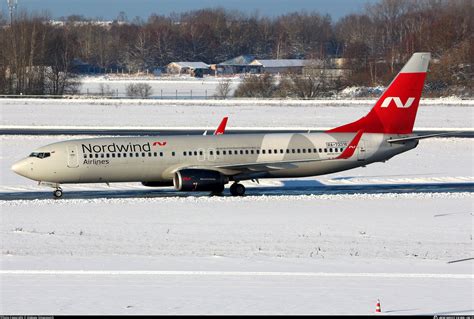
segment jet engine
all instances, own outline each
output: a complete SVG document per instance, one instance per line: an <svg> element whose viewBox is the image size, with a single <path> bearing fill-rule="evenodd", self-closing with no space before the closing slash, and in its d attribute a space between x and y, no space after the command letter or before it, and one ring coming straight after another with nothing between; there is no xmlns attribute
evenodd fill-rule
<svg viewBox="0 0 474 319"><path fill-rule="evenodd" d="M228 183L228 178L219 172L210 170L196 169L184 169L176 172L173 180L174 186L177 190L182 191L203 191L222 192L224 189L224 185Z"/></svg>

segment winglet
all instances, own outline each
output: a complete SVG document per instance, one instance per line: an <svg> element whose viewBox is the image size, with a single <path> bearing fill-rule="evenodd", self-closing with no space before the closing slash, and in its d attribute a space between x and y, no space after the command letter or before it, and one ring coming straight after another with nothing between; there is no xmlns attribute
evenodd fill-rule
<svg viewBox="0 0 474 319"><path fill-rule="evenodd" d="M215 131L213 135L219 135L224 134L228 118L229 117L224 117L218 127Z"/></svg>
<svg viewBox="0 0 474 319"><path fill-rule="evenodd" d="M363 131L361 130L359 130L353 139L346 148L336 159L347 159L351 157L354 153L357 147L363 133Z"/></svg>

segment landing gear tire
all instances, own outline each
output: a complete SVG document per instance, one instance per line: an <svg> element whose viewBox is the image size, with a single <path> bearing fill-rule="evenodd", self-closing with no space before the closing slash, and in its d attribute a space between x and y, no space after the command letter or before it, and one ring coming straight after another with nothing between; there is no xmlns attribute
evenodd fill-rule
<svg viewBox="0 0 474 319"><path fill-rule="evenodd" d="M53 193L53 196L56 198L61 198L63 194L63 193L62 189L58 188L60 189L56 189Z"/></svg>
<svg viewBox="0 0 474 319"><path fill-rule="evenodd" d="M230 188L230 192L232 196L243 196L245 193L245 188L242 184L236 183L234 183Z"/></svg>

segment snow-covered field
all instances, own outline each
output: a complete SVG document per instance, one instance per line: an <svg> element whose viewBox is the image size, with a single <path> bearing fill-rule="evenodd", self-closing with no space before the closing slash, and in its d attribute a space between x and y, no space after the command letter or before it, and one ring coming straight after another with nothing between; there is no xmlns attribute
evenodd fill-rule
<svg viewBox="0 0 474 319"><path fill-rule="evenodd" d="M102 92L101 87L110 92L112 96L126 97L126 86L132 83L145 83L150 85L152 89L151 98L177 98L184 99L212 97L215 95L217 86L222 79L209 76L202 78L196 78L185 75L180 76L166 77L133 77L107 76L99 76L81 77L82 84L80 89L80 93L85 94L98 94ZM232 77L231 80L231 95L242 79L238 77Z"/></svg>
<svg viewBox="0 0 474 319"><path fill-rule="evenodd" d="M372 314L379 298L384 314L474 314L473 235L474 196L472 192L460 193L253 196L250 188L245 198L195 196L122 199L81 199L0 201L0 313L43 314L322 314ZM163 126L215 126L222 116L230 115L230 126L254 126L315 127L334 126L358 118L369 110L370 102L337 107L312 101L299 103L271 102L254 105L250 102L214 103L168 105L150 102L42 100L0 100L1 125L57 125L60 117L62 125ZM320 183L332 185L363 184L474 182L474 140L467 138L434 138L421 141L417 148L393 158L387 162L324 176L303 179L301 183ZM9 169L12 163L42 145L81 136L0 136L0 192L43 190L33 182L13 174ZM473 128L472 105L457 106L433 103L421 106L417 123L418 127ZM64 185L64 191L84 189L109 189L104 185ZM143 189L140 184L111 184L111 189ZM260 181L267 186L285 185L289 180Z"/></svg>
<svg viewBox="0 0 474 319"><path fill-rule="evenodd" d="M75 100L63 99L56 100L40 99L0 99L0 126L100 126L123 127L200 127L215 128L223 116L229 116L228 128L266 127L305 128L330 128L353 121L367 114L375 102L374 100L214 100L131 100L127 99L113 100L109 99L87 100L79 99ZM447 100L433 99L431 100L422 100L415 124L415 128L435 128L472 129L474 125L474 100L461 100L453 99Z"/></svg>
<svg viewBox="0 0 474 319"><path fill-rule="evenodd" d="M472 193L453 194L342 196L311 196L223 198L207 197L101 200L61 200L1 202L2 222L0 228L2 256L0 313L41 313L56 314L89 313L139 314L154 313L203 313L207 314L266 313L274 314L347 313L367 314L374 313L376 300L380 299L384 313L401 314L474 314L472 261L453 263L449 261L472 257Z"/></svg>

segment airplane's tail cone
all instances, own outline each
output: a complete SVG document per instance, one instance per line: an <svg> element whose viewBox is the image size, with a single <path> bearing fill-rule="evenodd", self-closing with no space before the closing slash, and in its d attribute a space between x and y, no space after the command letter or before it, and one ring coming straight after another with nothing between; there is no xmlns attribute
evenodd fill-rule
<svg viewBox="0 0 474 319"><path fill-rule="evenodd" d="M381 309L380 300L377 300L376 308L375 312L380 313L381 311Z"/></svg>

